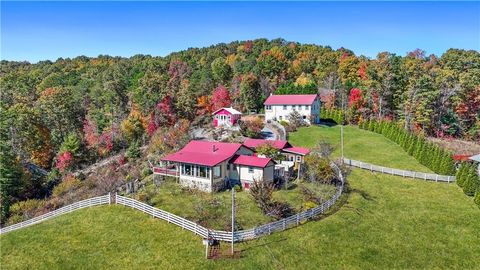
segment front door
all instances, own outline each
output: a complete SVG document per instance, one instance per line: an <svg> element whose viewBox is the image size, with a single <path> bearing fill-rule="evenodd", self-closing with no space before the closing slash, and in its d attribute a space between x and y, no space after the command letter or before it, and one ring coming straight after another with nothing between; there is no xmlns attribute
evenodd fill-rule
<svg viewBox="0 0 480 270"><path fill-rule="evenodd" d="M230 179L239 180L238 167L234 164L230 164L229 175L229 177Z"/></svg>

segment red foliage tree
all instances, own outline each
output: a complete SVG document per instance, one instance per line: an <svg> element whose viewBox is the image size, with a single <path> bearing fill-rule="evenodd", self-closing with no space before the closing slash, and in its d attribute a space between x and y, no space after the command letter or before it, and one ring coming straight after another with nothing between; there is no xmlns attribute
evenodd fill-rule
<svg viewBox="0 0 480 270"><path fill-rule="evenodd" d="M154 122L157 127L162 126L170 126L176 123L176 116L173 107L173 101L171 97L170 96L166 96L161 102L156 105L156 109L154 117Z"/></svg>
<svg viewBox="0 0 480 270"><path fill-rule="evenodd" d="M60 153L57 158L56 166L54 166L62 172L66 169L71 165L73 160L73 156L71 152L67 151L66 152Z"/></svg>
<svg viewBox="0 0 480 270"><path fill-rule="evenodd" d="M87 118L84 122L83 129L85 141L86 142L87 148L91 149L92 148L96 148L98 144L98 136L97 127L94 122Z"/></svg>
<svg viewBox="0 0 480 270"><path fill-rule="evenodd" d="M153 111L150 116L149 122L147 128L147 134L151 137L155 131L158 127L155 122L155 114Z"/></svg>
<svg viewBox="0 0 480 270"><path fill-rule="evenodd" d="M351 88L349 99L349 105L350 107L354 107L358 109L362 107L364 103L362 92L361 90L357 88L353 88L352 90Z"/></svg>
<svg viewBox="0 0 480 270"><path fill-rule="evenodd" d="M367 72L367 67L368 69L367 63L364 62L360 64L360 67L358 71L358 74L361 79L362 80L366 80L368 79Z"/></svg>
<svg viewBox="0 0 480 270"><path fill-rule="evenodd" d="M113 148L113 137L116 132L117 134L117 129L114 127L105 130L100 134L98 134L97 126L94 122L87 118L84 122L83 128L85 141L88 149L96 149L98 153L102 156L104 156L111 152Z"/></svg>
<svg viewBox="0 0 480 270"><path fill-rule="evenodd" d="M231 105L232 101L230 95L230 93L228 89L222 85L219 85L214 91L212 95L212 110L214 111L219 109L223 107L228 107Z"/></svg>

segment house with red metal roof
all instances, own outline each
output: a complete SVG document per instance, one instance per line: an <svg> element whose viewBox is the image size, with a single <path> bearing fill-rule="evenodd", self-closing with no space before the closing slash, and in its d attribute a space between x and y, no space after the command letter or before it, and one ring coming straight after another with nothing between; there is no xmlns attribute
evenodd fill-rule
<svg viewBox="0 0 480 270"><path fill-rule="evenodd" d="M264 103L265 109L265 120L282 121L289 121L289 117L292 112L297 111L301 115L305 122L309 124L316 123L320 123L320 99L318 95L314 94L307 95L270 95Z"/></svg>
<svg viewBox="0 0 480 270"><path fill-rule="evenodd" d="M154 173L160 175L164 175L177 177L182 185L187 186L209 192L214 192L223 189L228 182L241 183L243 188L248 189L253 184L254 180L261 181L273 182L274 178L275 162L269 158L254 156L254 151L248 147L238 143L213 142L209 141L190 141L186 146L176 153L170 154L161 159L163 164L153 169Z"/></svg>
<svg viewBox="0 0 480 270"><path fill-rule="evenodd" d="M244 141L243 145L244 145L252 149L256 148L263 145L268 144L277 149L285 156L285 161L291 162L295 165L297 165L304 162L304 156L310 153L310 149L300 147L292 146L288 141L284 140L274 140L252 139L249 138Z"/></svg>
<svg viewBox="0 0 480 270"><path fill-rule="evenodd" d="M231 108L221 108L217 110L212 113L213 117L213 121L214 127L230 127L236 125L238 120L242 117L242 113L237 110L230 107Z"/></svg>

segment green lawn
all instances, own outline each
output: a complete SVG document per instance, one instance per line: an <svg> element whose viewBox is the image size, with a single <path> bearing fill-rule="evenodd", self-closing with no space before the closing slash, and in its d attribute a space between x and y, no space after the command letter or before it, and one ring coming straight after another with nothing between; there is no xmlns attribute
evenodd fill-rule
<svg viewBox="0 0 480 270"><path fill-rule="evenodd" d="M129 269L136 268L147 269L331 269L480 269L480 211L466 195L455 185L418 181L392 176L375 174L355 168L349 178L351 191L345 196L346 202L338 211L320 220L307 223L297 228L238 245L242 252L242 259L210 261L204 259L204 248L199 237L166 222L122 206L102 206L78 211L37 225L0 236L1 269Z"/></svg>
<svg viewBox="0 0 480 270"><path fill-rule="evenodd" d="M173 181L166 181L160 188L156 189L152 185L147 186L145 190L140 191L134 198L154 206L199 223L209 228L221 230L230 230L231 224L231 192L227 191L212 193L207 193L183 188L178 184ZM298 212L303 211L307 199L301 193L300 186L305 186L314 192L317 197L328 199L335 193L335 185L312 183L296 183L288 190L282 189L274 191L273 196L276 200L287 202ZM250 193L244 191L236 192L237 222L242 228L247 229L270 222L271 218L263 214L259 207L255 203Z"/></svg>
<svg viewBox="0 0 480 270"><path fill-rule="evenodd" d="M357 128L353 126L344 126L344 153L345 157L370 163L387 167L391 167L400 169L413 170L421 172L430 172L432 171L420 164L412 157L407 154L401 147L379 134ZM330 127L322 125L323 126L313 126L301 128L296 132L289 134L289 141L294 145L307 147L311 148L315 146L319 140L324 140L330 142L335 149L333 155L337 157L341 157L340 138L340 126L334 126Z"/></svg>

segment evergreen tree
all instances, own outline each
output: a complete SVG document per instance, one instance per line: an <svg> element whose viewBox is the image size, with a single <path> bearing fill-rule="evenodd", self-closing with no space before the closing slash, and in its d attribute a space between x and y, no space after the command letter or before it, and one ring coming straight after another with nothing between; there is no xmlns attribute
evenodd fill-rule
<svg viewBox="0 0 480 270"><path fill-rule="evenodd" d="M423 138L418 138L420 139L417 139L414 152L414 158L419 161L420 161L420 159L422 151L424 144Z"/></svg>
<svg viewBox="0 0 480 270"><path fill-rule="evenodd" d="M416 147L418 139L417 136L412 135L411 138L408 149L408 154L411 156L413 156L415 152Z"/></svg>
<svg viewBox="0 0 480 270"><path fill-rule="evenodd" d="M460 166L460 167L456 174L456 181L458 186L463 188L464 185L466 172L468 172L469 166L467 163L463 162Z"/></svg>
<svg viewBox="0 0 480 270"><path fill-rule="evenodd" d="M430 167L433 171L437 173L439 171L440 155L440 150L438 146L434 146L434 149L432 155L431 167Z"/></svg>
<svg viewBox="0 0 480 270"><path fill-rule="evenodd" d="M447 175L454 175L455 173L455 163L451 154L452 153L446 152L445 161L444 169L444 173Z"/></svg>
<svg viewBox="0 0 480 270"><path fill-rule="evenodd" d="M479 189L480 191L480 181L479 176L476 171L474 166L470 166L470 170L468 171L468 175L466 179L465 180L463 188L464 193L469 196L473 196Z"/></svg>

